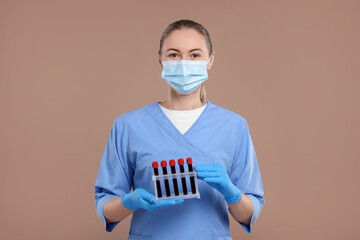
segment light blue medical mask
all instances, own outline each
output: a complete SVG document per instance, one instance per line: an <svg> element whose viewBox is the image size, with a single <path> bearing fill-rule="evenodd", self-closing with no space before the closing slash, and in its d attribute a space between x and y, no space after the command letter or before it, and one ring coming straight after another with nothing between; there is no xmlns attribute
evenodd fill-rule
<svg viewBox="0 0 360 240"><path fill-rule="evenodd" d="M211 58L212 54L207 61L178 60L176 61L161 61L163 66L162 75L161 73L161 78L167 82L178 92L184 95L190 94L191 93L198 88L201 83L208 79L207 65Z"/></svg>

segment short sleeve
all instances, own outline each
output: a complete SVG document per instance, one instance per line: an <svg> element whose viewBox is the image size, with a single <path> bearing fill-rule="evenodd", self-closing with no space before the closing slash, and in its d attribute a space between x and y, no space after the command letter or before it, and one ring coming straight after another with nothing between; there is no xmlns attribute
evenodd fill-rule
<svg viewBox="0 0 360 240"><path fill-rule="evenodd" d="M129 193L133 184L133 171L131 163L128 157L127 147L127 143L123 120L119 117L114 123L110 133L100 165L95 185L95 204L97 213L99 217L105 225L105 229L107 232L111 232L119 222L107 223L103 213L103 209L106 203L111 199L122 196L127 193Z"/></svg>
<svg viewBox="0 0 360 240"><path fill-rule="evenodd" d="M263 207L265 200L263 197L264 192L263 187L262 180L256 156L255 151L246 120L242 120L245 121L241 124L236 136L235 151L234 160L230 175L229 176L233 183L245 194L250 198L252 202L254 207L254 211L249 226L239 222L244 229L247 234L251 234L251 227L258 217Z"/></svg>

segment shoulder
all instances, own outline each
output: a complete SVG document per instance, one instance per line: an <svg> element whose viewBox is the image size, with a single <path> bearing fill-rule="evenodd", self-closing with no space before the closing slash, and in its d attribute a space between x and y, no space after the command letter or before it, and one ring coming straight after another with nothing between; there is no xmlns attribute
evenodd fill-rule
<svg viewBox="0 0 360 240"><path fill-rule="evenodd" d="M247 125L247 122L245 118L239 114L228 109L215 104L209 102L210 104L210 112L219 116L220 117L227 119L227 121L230 121L236 123L239 127Z"/></svg>
<svg viewBox="0 0 360 240"><path fill-rule="evenodd" d="M140 108L127 112L118 115L114 122L114 124L123 126L126 125L131 124L135 124L139 121L144 121L145 115L146 115L145 111L150 108L153 107L155 103L152 103Z"/></svg>

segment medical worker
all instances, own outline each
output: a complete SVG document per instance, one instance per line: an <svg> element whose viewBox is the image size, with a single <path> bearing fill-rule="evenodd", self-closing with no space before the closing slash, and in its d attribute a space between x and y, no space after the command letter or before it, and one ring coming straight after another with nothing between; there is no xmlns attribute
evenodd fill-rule
<svg viewBox="0 0 360 240"><path fill-rule="evenodd" d="M158 101L133 111L122 114L114 121L101 162L95 185L95 202L97 213L104 224L106 231L111 232L121 220L132 214L131 224L128 239L135 240L154 239L158 240L217 239L232 240L229 230L229 220L227 208L232 216L242 227L246 233L250 234L252 225L259 215L265 201L263 197L264 192L259 168L247 121L238 114L214 104L206 100L204 83L208 78L208 73L214 62L215 56L208 31L200 24L190 20L180 20L168 25L160 40L159 63L161 70L161 79L169 85L168 98L162 102ZM156 162L184 159L191 157L195 168L200 198L155 201L152 162ZM224 83L228 79L215 79Z"/></svg>

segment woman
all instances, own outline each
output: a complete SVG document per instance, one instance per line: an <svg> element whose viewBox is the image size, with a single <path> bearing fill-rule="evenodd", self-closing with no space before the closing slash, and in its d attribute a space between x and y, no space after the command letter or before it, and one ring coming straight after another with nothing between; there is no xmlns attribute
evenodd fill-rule
<svg viewBox="0 0 360 240"><path fill-rule="evenodd" d="M207 71L211 69L215 56L208 32L202 25L190 20L179 20L169 25L160 39L159 62L162 69L161 78L168 83L169 89L168 100L156 102L134 111L123 114L116 119L110 134L101 163L95 186L95 202L98 215L106 227L106 231L111 232L122 219L133 213L128 239L231 239L227 207L236 221L250 234L252 225L259 215L264 203L262 181L253 145L246 120L239 115L205 100L204 82L208 79ZM197 176L200 198L155 201L152 163L155 161L185 159L189 157L192 159Z"/></svg>

